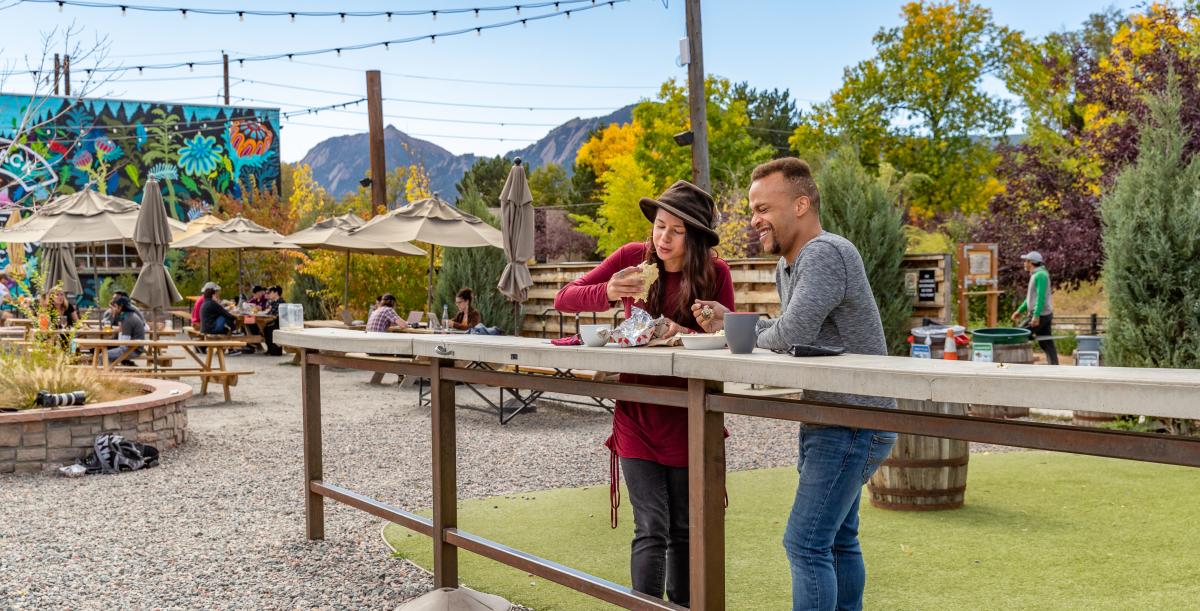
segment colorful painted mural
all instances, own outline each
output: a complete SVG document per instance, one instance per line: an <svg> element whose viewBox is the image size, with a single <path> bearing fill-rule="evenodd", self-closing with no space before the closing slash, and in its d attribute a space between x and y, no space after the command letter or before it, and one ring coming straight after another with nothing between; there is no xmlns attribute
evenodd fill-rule
<svg viewBox="0 0 1200 611"><path fill-rule="evenodd" d="M40 101L30 123L39 126L22 134L15 133L26 110L33 102L28 96L0 95L0 150L10 150L0 162L0 214L14 206L26 209L52 196L90 188L139 201L146 177L152 174L164 184L164 196L170 217L184 221L207 214L220 193L236 197L252 179L262 186L274 185L279 177L279 112L274 109L196 105L104 99L51 98Z"/></svg>
<svg viewBox="0 0 1200 611"><path fill-rule="evenodd" d="M90 188L140 202L146 177L153 175L160 181L169 216L185 222L208 213L220 194L237 197L252 180L261 186L271 187L279 180L279 112L274 109L198 105L106 99L41 98L36 103L27 95L0 95L0 152L8 151L0 159L0 224L6 223L12 214L26 215L53 196ZM32 269L37 259L34 245L0 245L0 270ZM11 266L10 252L23 249L27 255L24 266ZM27 122L33 129L20 129L22 118L30 107L37 108Z"/></svg>

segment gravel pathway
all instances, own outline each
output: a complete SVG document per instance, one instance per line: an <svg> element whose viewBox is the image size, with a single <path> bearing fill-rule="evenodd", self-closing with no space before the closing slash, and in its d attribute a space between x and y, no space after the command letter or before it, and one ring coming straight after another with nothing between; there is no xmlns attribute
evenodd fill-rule
<svg viewBox="0 0 1200 611"><path fill-rule="evenodd" d="M0 477L0 607L27 609L70 608L184 609L391 608L432 588L428 575L404 561L390 558L379 536L379 520L331 501L326 504L326 542L304 541L298 369L275 357L244 356L229 360L231 368L255 370L257 374L242 378L231 404L222 404L219 391L190 401L188 442L179 450L165 452L161 467L136 473L68 479L52 474ZM416 389L367 385L370 373L330 370L323 371L325 478L410 510L429 506L430 449L428 409L416 407ZM458 422L460 498L607 483L608 457L601 444L610 430L610 415L599 409L544 404L536 413L521 415L502 428L493 414L462 410ZM795 424L734 416L729 418L728 465L734 470L790 465L796 460ZM478 398L460 389L460 403L482 405Z"/></svg>

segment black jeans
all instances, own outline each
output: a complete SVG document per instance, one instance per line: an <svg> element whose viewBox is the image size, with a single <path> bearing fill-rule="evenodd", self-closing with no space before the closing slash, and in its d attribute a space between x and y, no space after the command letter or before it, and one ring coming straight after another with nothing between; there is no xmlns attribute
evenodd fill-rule
<svg viewBox="0 0 1200 611"><path fill-rule="evenodd" d="M1052 324L1052 314L1043 314L1039 320L1039 324L1035 327L1030 324L1029 327L1035 337L1042 336L1050 336L1053 334L1051 326ZM1058 365L1058 357L1055 342L1051 339L1037 341L1039 345L1046 356L1048 364L1053 365Z"/></svg>
<svg viewBox="0 0 1200 611"><path fill-rule="evenodd" d="M267 348L267 354L271 356L278 356L282 355L282 350L280 347L273 343L273 335L275 331L279 329L278 321L274 321L264 326L264 338Z"/></svg>
<svg viewBox="0 0 1200 611"><path fill-rule="evenodd" d="M654 597L662 598L665 588L669 601L683 606L689 606L689 535L688 512L688 469L680 467L670 467L648 460L621 458L620 461L634 514L635 532L631 547L631 575L633 589Z"/></svg>

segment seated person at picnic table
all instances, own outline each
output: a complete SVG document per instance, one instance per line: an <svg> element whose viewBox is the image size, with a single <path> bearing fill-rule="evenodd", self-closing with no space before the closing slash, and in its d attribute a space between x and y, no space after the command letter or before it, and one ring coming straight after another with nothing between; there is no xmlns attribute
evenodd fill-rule
<svg viewBox="0 0 1200 611"><path fill-rule="evenodd" d="M110 310L117 332L117 339L122 341L129 340L145 340L147 326L141 315L133 306L131 300L127 297L118 297L113 300ZM113 346L106 351L110 362L119 358L128 348L120 346ZM136 348L128 353L123 364L132 364L127 359L132 356L136 356L142 352L142 348Z"/></svg>
<svg viewBox="0 0 1200 611"><path fill-rule="evenodd" d="M405 328L409 327L407 322L398 316L394 309L396 301L394 296L389 293L381 296L380 306L374 309L368 319L366 327L366 332L388 332L392 327Z"/></svg>
<svg viewBox="0 0 1200 611"><path fill-rule="evenodd" d="M213 284L210 286L206 285L200 307L200 332L204 334L225 335L232 334L234 323L236 319L234 314L230 313L220 302L220 289L218 285Z"/></svg>
<svg viewBox="0 0 1200 611"><path fill-rule="evenodd" d="M450 327L457 330L467 330L473 328L481 323L481 316L480 312L472 307L473 297L473 291L469 288L463 288L456 294L455 303L458 311L454 318L447 324Z"/></svg>
<svg viewBox="0 0 1200 611"><path fill-rule="evenodd" d="M259 310L265 310L268 306L267 288L260 285L253 285L251 297L247 301L254 306Z"/></svg>
<svg viewBox="0 0 1200 611"><path fill-rule="evenodd" d="M193 328L199 330L201 327L201 317L200 312L205 300L203 293L200 298L196 300L192 312L191 320ZM210 289L220 290L220 286L215 283L210 281L205 283L201 289L202 293Z"/></svg>
<svg viewBox="0 0 1200 611"><path fill-rule="evenodd" d="M51 291L50 303L52 310L52 326L61 329L68 329L74 327L79 321L79 315L76 306L68 300L64 291L60 287Z"/></svg>
<svg viewBox="0 0 1200 611"><path fill-rule="evenodd" d="M626 298L637 300L652 317L664 316L669 323L665 336L702 331L690 307L696 299L713 300L732 310L735 301L730 267L713 252L720 239L713 227L715 204L711 195L687 181L677 181L656 199L642 198L639 203L643 216L653 224L649 240L624 245L591 271L563 287L555 297L554 308L563 313L607 311ZM634 516L634 536L631 547L630 569L633 589L659 599L665 592L672 602L687 607L689 600L688 411L643 402L617 401L611 435L605 443L611 454L611 522L615 529L619 494L619 472L623 469ZM620 382L686 389L687 380L637 374L621 374ZM645 287L638 265L654 266L658 272L657 280Z"/></svg>
<svg viewBox="0 0 1200 611"><path fill-rule="evenodd" d="M114 326L111 308L106 308L101 315L101 325ZM107 305L110 306L114 303L116 299L123 297L128 298L130 297L129 293L123 290L115 290ZM140 310L130 301L130 306L135 311L141 314Z"/></svg>
<svg viewBox="0 0 1200 611"><path fill-rule="evenodd" d="M267 315L277 317L263 327L264 339L267 346L267 354L270 356L278 356L282 355L282 349L273 343L273 333L279 329L279 306L285 302L282 298L282 287L275 285L265 290L266 305L265 310Z"/></svg>

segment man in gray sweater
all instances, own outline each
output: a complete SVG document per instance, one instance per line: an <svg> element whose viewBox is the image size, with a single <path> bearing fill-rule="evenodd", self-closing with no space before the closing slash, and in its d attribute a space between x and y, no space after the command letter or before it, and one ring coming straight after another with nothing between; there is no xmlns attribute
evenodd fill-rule
<svg viewBox="0 0 1200 611"><path fill-rule="evenodd" d="M781 316L775 320L759 320L757 347L772 350L787 350L793 343L845 348L849 353L886 355L886 344L878 308L873 297L860 254L852 243L840 236L823 231L819 217L820 197L809 166L800 159L783 157L755 168L749 193L753 225L764 251L781 257L775 274L781 301ZM866 574L857 535L861 488L886 457L896 439L895 433L863 429L803 424L799 434L799 484L783 540L791 567L794 610L861 610ZM805 400L879 407L895 407L894 399L805 390ZM724 308L712 302L698 302L692 307L698 321L710 332L723 327Z"/></svg>

